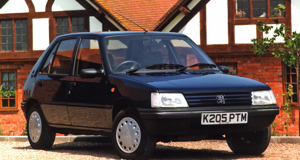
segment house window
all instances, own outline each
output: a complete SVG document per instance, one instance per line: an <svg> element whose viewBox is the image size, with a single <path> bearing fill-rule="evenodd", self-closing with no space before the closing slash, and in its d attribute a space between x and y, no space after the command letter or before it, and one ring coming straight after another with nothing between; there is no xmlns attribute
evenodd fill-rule
<svg viewBox="0 0 300 160"><path fill-rule="evenodd" d="M16 73L14 72L7 72L3 71L5 72L0 72L1 80L1 84L3 88L1 88L5 91L10 90L15 90L16 82ZM0 111L8 111L17 110L16 96L8 96L4 94L1 96L0 107Z"/></svg>
<svg viewBox="0 0 300 160"><path fill-rule="evenodd" d="M1 39L0 44L0 51L4 52L13 51L27 51L28 49L27 29L27 20L2 20L0 21L0 25L1 31L0 29L1 34L0 39Z"/></svg>
<svg viewBox="0 0 300 160"><path fill-rule="evenodd" d="M260 17L262 18L267 17L267 0L252 0L253 6L253 17L258 18L256 17Z"/></svg>
<svg viewBox="0 0 300 160"><path fill-rule="evenodd" d="M268 18L272 17L275 13L274 7L275 9L279 3L285 5L285 1L283 0L235 0L236 7L235 5L236 15L234 16L238 19L239 18L251 18L249 19L256 18ZM284 17L285 15L285 13L283 13L279 12L278 15L280 17ZM267 9L270 8L269 10Z"/></svg>
<svg viewBox="0 0 300 160"><path fill-rule="evenodd" d="M66 17L62 18L56 18L56 35L58 36L64 34L72 33L83 32L85 31L84 18L84 17ZM72 25L69 25L70 24Z"/></svg>
<svg viewBox="0 0 300 160"><path fill-rule="evenodd" d="M290 83L293 87L293 93L294 93L291 98L291 103L297 105L298 105L299 100L298 95L298 74L297 76L298 71L297 71L298 69L291 67L285 66L285 75L284 88L284 92L287 92L289 84L290 86Z"/></svg>
<svg viewBox="0 0 300 160"><path fill-rule="evenodd" d="M270 10L271 16L275 15L276 13L274 9L275 8L279 5L277 4L284 4L284 0L270 0ZM278 11L280 12L277 13L279 17L285 17L285 12Z"/></svg>
<svg viewBox="0 0 300 160"><path fill-rule="evenodd" d="M16 20L15 23L16 28L15 26L16 33L15 35L16 39L16 50L19 51L27 50L27 20Z"/></svg>
<svg viewBox="0 0 300 160"><path fill-rule="evenodd" d="M82 17L75 17L71 19L72 25L72 33L83 32L84 32L84 18Z"/></svg>
<svg viewBox="0 0 300 160"><path fill-rule="evenodd" d="M69 32L69 22L68 18L57 18L56 21L57 27L56 25L57 32L57 36L64 34L68 34Z"/></svg>
<svg viewBox="0 0 300 160"><path fill-rule="evenodd" d="M12 51L13 49L13 42L12 35L13 37L12 32L13 29L12 24L12 20L4 20L6 21L1 21L1 51Z"/></svg>
<svg viewBox="0 0 300 160"><path fill-rule="evenodd" d="M249 11L250 9L249 0L236 0L236 18L250 18L250 11Z"/></svg>

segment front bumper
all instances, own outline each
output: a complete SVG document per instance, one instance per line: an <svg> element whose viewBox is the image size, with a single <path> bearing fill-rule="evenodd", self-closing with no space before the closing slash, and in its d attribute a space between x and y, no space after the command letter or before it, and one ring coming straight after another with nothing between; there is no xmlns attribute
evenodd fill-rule
<svg viewBox="0 0 300 160"><path fill-rule="evenodd" d="M219 133L223 134L233 132L237 132L258 131L268 126L272 123L276 116L279 112L279 107L276 105L254 106L233 106L201 107L197 107L170 109L145 109L139 108L138 110L141 118L145 126L147 131L151 134L158 135L189 135L200 134ZM248 120L247 124L233 124L211 125L201 125L201 113L218 113L222 112L248 112Z"/></svg>

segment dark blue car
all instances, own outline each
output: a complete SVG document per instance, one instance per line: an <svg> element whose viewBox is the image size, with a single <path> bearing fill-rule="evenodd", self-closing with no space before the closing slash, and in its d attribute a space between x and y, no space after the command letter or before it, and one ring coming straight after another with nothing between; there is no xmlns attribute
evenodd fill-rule
<svg viewBox="0 0 300 160"><path fill-rule="evenodd" d="M34 66L24 86L24 98L22 104L22 108L27 121L28 138L32 147L38 149L48 149L52 147L56 133L102 135L111 136L112 142L121 157L129 159L145 159L151 154L157 142L215 139L225 138L233 152L238 154L257 155L265 151L270 141L270 125L279 111L276 101L270 87L262 83L246 78L228 75L228 67L217 67L210 58L194 43L187 36L177 33L147 32L105 32L101 33L82 33L63 35L58 37L53 41Z"/></svg>

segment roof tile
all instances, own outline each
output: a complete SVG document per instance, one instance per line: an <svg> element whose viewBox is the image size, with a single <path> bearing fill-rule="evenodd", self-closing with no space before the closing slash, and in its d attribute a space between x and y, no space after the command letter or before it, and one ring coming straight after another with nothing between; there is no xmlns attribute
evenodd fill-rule
<svg viewBox="0 0 300 160"><path fill-rule="evenodd" d="M94 0L97 4L107 11L107 13L115 19L128 30L134 31L141 30L145 29L150 31L154 29L160 22L164 20L165 16L179 6L184 0Z"/></svg>

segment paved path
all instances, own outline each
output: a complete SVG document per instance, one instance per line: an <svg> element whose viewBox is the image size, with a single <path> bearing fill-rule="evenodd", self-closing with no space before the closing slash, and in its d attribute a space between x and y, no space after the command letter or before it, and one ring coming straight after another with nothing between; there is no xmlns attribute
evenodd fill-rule
<svg viewBox="0 0 300 160"><path fill-rule="evenodd" d="M165 160L177 160L192 159L196 160L221 159L229 160L230 159L245 160L256 159L260 160L279 159L288 160L299 159L300 151L300 144L284 143L271 143L266 151L261 156L244 156L236 155L230 150L225 141L219 140L217 141L210 141L188 142L158 143L155 151L149 159L152 160L160 159ZM2 141L0 143L0 159L7 160L78 160L105 160L120 159L117 155L111 143L103 142L93 143L95 142L62 142L56 141L53 147L49 150L35 150L31 148L28 142Z"/></svg>
<svg viewBox="0 0 300 160"><path fill-rule="evenodd" d="M38 160L42 159L49 160L53 159L57 160L61 159L82 160L97 160L120 159L117 155L108 137L93 137L89 136L83 137L73 137L69 136L65 137L57 137L55 143L51 149L47 151L41 150L35 150L31 148L25 136L19 137L11 136L5 137L1 136L0 139L0 160L21 160L25 159ZM290 160L295 159L300 159L300 145L298 137L272 137L272 142L264 153L259 156L245 156L235 155L229 148L225 140L213 140L209 141L207 140L195 142L182 142L162 143L158 143L155 151L150 159L169 159L173 160L188 159L193 159L197 160L204 159L246 159L244 160L255 159L263 160L272 159L286 159ZM273 143L275 142L288 142L286 143Z"/></svg>
<svg viewBox="0 0 300 160"><path fill-rule="evenodd" d="M101 142L105 141L109 141L109 139L108 137L100 136L56 136L56 141L63 142L90 142L101 141ZM299 143L300 145L300 137L296 136L272 136L271 139L271 143ZM26 142L27 140L27 136L0 136L0 141L9 141Z"/></svg>

